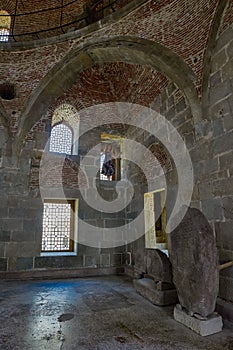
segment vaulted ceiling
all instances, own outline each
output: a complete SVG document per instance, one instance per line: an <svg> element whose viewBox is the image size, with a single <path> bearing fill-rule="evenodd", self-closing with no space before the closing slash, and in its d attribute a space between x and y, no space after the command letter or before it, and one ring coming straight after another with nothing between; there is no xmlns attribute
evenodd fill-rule
<svg viewBox="0 0 233 350"><path fill-rule="evenodd" d="M132 0L48 0L40 1L42 0L5 0L0 3L0 10L2 9L8 12L11 17L11 21L10 40L14 42L40 39L64 34L65 33L82 28L103 18L117 11L129 3Z"/></svg>
<svg viewBox="0 0 233 350"><path fill-rule="evenodd" d="M177 83L183 93L195 95L194 99L201 98L203 78L209 66L208 57L215 38L233 22L233 3L229 0L149 0L151 1L139 0L133 9L129 7L133 2L126 0L117 1L119 17L109 16L109 12L106 13L106 21L96 27L88 26L86 32L74 31L74 36L61 40L48 42L36 39L59 34L55 31L42 31L42 25L51 30L54 20L72 21L74 14L82 12L89 1L56 0L42 1L18 0L16 6L16 0L4 0L4 7L11 15L16 9L18 24L18 34L35 30L35 34L21 37L24 42L21 47L19 43L0 46L0 83L11 82L16 86L16 97L10 101L1 101L12 127L16 131L19 120L24 124L24 118L29 119L25 128L29 131L49 107L51 111L64 101L71 103L79 110L94 104L117 101L137 103L148 106L171 81ZM68 9L71 5L75 7L65 17L61 6ZM75 61L71 69L69 62ZM133 44L141 49L134 49ZM189 83L185 83L185 79L189 79ZM29 43L35 38L34 44ZM45 13L50 13L47 19ZM49 10L56 7L56 11Z"/></svg>

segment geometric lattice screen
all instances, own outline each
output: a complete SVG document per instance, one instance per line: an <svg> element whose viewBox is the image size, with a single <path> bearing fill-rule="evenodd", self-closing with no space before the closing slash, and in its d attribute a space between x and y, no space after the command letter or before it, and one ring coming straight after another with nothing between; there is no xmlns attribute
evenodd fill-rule
<svg viewBox="0 0 233 350"><path fill-rule="evenodd" d="M71 154L72 146L72 132L69 127L63 124L59 124L55 126L54 126L51 131L50 142L49 151L52 152L62 153L70 155Z"/></svg>
<svg viewBox="0 0 233 350"><path fill-rule="evenodd" d="M7 29L2 28L4 29L0 29L0 41L3 42L7 42L9 38L9 30Z"/></svg>
<svg viewBox="0 0 233 350"><path fill-rule="evenodd" d="M8 41L9 37L11 22L11 18L8 12L3 10L0 10L0 41L4 42Z"/></svg>
<svg viewBox="0 0 233 350"><path fill-rule="evenodd" d="M65 202L58 201L50 202L44 202L43 221L42 246L42 251L73 251L73 222L74 214L73 216L74 206L74 201L63 201Z"/></svg>

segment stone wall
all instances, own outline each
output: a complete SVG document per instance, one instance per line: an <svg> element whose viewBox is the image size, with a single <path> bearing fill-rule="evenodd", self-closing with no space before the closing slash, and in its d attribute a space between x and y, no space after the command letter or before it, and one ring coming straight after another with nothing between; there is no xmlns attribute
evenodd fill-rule
<svg viewBox="0 0 233 350"><path fill-rule="evenodd" d="M30 161L30 150L25 149L22 155L20 164L14 163L14 157L12 157L10 141L7 146L6 144L1 145L2 158L0 171L1 183L0 191L1 195L0 233L1 241L0 245L1 263L1 271L17 270L18 264L22 265L26 268L31 268L32 264L33 256L39 254L40 250L40 244L39 237L41 236L42 216L42 205L41 198L33 196L30 192L29 187ZM10 148L8 150L6 146Z"/></svg>
<svg viewBox="0 0 233 350"><path fill-rule="evenodd" d="M99 248L85 245L75 242L76 255L70 256L53 256L49 255L41 256L42 235L43 195L48 199L78 199L78 210L75 214L79 227L79 219L97 228L105 228L124 225L125 221L124 212L113 214L103 213L91 208L80 193L79 188L85 186L85 196L92 196L93 188L87 185L85 174L80 178L79 170L80 156L76 156L68 158L54 154L50 154L49 167L46 171L46 178L39 181L42 154L41 150L47 142L48 133L37 131L44 143L40 142L39 149L35 148L39 143L28 142L21 155L20 160L13 168L9 162L12 158L7 152L5 144L1 145L2 162L0 171L1 187L0 191L2 200L0 204L0 271L4 272L19 271L38 271L54 269L75 269L84 267L99 268L110 268L124 265L126 254L126 247L122 246L115 248ZM103 183L99 190L104 198L111 201L115 196L114 184L106 187ZM86 153L92 145L99 142L99 132L94 139L92 132L92 137L87 137L88 143L80 142L80 149ZM57 186L63 176L62 189L64 193L64 198L60 198L60 192ZM96 157L90 158L87 166L92 168L96 163ZM89 178L90 183L96 181L96 174L93 170L93 178ZM61 157L63 164L61 168Z"/></svg>
<svg viewBox="0 0 233 350"><path fill-rule="evenodd" d="M233 217L232 212L233 203L232 192L232 162L233 132L232 78L233 74L232 67L232 28L229 28L218 37L212 57L207 101L203 100L203 104L208 106L207 110L203 109L205 111L199 124L195 124L191 111L185 99L175 85L170 83L155 100L151 106L160 113L165 116L175 126L185 142L191 156L194 173L194 185L191 206L200 209L208 219L214 231L218 248L220 264L233 259L232 250L232 221ZM219 296L225 300L232 301L232 267L220 272L220 283ZM170 172L169 176L168 187L173 187L172 193L175 198L177 189L174 181L174 173ZM144 244L143 239L136 242L136 247L130 247L133 252L137 251L139 244L139 249L144 249ZM135 173L136 169L132 167L131 172L132 179L137 179L139 187L140 181ZM140 185L138 201L134 203L140 203L141 194L147 190ZM137 134L136 139L140 140ZM142 209L138 207L138 212ZM173 203L170 199L168 202Z"/></svg>
<svg viewBox="0 0 233 350"><path fill-rule="evenodd" d="M208 41L213 32L211 28L216 25L215 16L220 2L216 0L180 1L167 0L162 2L148 1L130 14L127 10L121 19L114 17L100 26L75 33L71 36L57 37L52 40L14 45L3 44L0 49L0 84L11 82L15 87L16 95L12 100L1 99L0 110L0 151L1 162L0 173L1 185L0 192L2 200L0 204L0 269L4 271L96 266L114 266L124 264L127 250L134 252L145 249L143 233L137 242L111 250L79 246L77 257L40 257L42 208L38 177L41 156L48 138L51 126L51 116L56 107L65 102L74 104L78 111L95 104L120 101L149 106L169 120L180 134L190 152L194 173L194 185L191 206L201 209L213 227L216 237L221 263L233 259L232 224L232 148L233 144L232 69L232 1L222 1L226 6L220 16L218 36L212 48ZM125 212L113 215L98 213L91 209L80 199L80 217L96 226L104 228L128 222L134 219L143 208L143 195L147 188L143 172L130 163L127 175L134 185L135 196ZM81 184L76 177L80 160L93 142L99 142L100 135L96 133L81 141L79 156L65 159L63 175L67 197L80 198L79 185L85 185L85 176ZM171 210L177 193L177 175L171 159L166 175L168 190L168 214ZM221 271L220 296L229 301L233 300L232 289L233 279L232 268ZM149 148L158 149L157 142L149 133L129 128L124 135L135 140ZM165 147L157 154L160 164L166 168L167 161ZM57 180L57 173L52 170L47 180L49 186L53 187ZM109 199L115 195L114 191L102 187L102 194ZM91 116L87 115L80 123L92 122ZM14 146L19 137L22 153ZM115 125L108 128L115 132L119 127ZM212 58L206 61L206 51ZM89 165L96 163L90 159ZM123 130L117 130L120 136ZM98 118L104 119L101 113Z"/></svg>
<svg viewBox="0 0 233 350"><path fill-rule="evenodd" d="M85 175L80 168L80 161L92 147L100 142L100 130L96 129L84 134L80 139L78 155L65 156L53 153L49 154L46 145L51 131L51 118L44 117L35 126L27 138L23 150L17 160L13 152L13 142L2 125L1 128L1 142L0 147L1 161L0 176L1 184L0 191L2 200L0 204L0 273L7 272L26 271L34 273L47 270L64 269L92 268L96 270L106 268L110 269L124 265L126 254L126 247L122 246L114 248L103 248L96 246L87 246L75 241L75 256L53 256L49 255L41 256L42 234L43 198L49 199L78 199L78 210L75 212L79 236L79 219L97 228L109 228L124 225L126 220L123 212L111 214L96 210L87 205L85 196L93 197L96 193L92 186L96 180L100 154L88 158L86 166L93 174L88 178L89 186ZM105 199L110 201L116 197L115 184L107 185L103 184L97 189ZM45 154L49 155L49 161L43 165L42 160ZM58 186L60 181L64 197L61 197L61 192ZM84 197L80 192L80 188L85 189ZM112 274L115 270L109 270ZM104 232L102 239L104 241Z"/></svg>
<svg viewBox="0 0 233 350"><path fill-rule="evenodd" d="M220 257L220 262L225 262L233 259L233 234L232 230L233 220L233 169L232 165L233 153L233 59L233 28L231 27L224 31L217 39L211 62L211 73L209 83L209 93L208 97L209 107L209 122L210 128L207 137L209 140L209 160L203 164L204 167L213 169L213 174L203 174L200 180L202 183L200 186L200 194L202 210L210 221L214 224L215 233ZM229 300L233 302L233 267L221 271L220 278L220 296L224 299Z"/></svg>
<svg viewBox="0 0 233 350"><path fill-rule="evenodd" d="M153 187L150 191L158 190L165 187L167 191L166 204L166 216L168 221L175 203L179 188L179 184L175 161L169 153L166 147L168 145L162 143L151 134L143 129L143 121L141 122L142 129L135 129L135 126L128 129L127 137L136 141L144 146L153 153L152 160L144 158L142 170L133 164L129 164L127 176L134 186L135 196L132 200L128 214L132 220L144 209L144 193L148 192L148 180ZM177 86L170 81L168 84L155 99L151 105L151 108L161 115L174 126L182 138L186 146L190 153L196 148L196 135L192 113L184 96ZM133 243L128 245L128 250L132 252L133 259L136 269L136 273L143 268L144 261L146 253L144 252L145 246L145 236L143 231L141 237ZM165 186L162 185L161 177L164 175L158 172L158 176L155 176L155 168L152 173L150 170L155 159L157 159L159 165L163 170L166 182ZM199 202L197 192L196 185L194 184L191 206L199 207ZM143 169L149 174L146 179ZM158 128L162 127L155 122ZM162 128L160 133L163 133Z"/></svg>

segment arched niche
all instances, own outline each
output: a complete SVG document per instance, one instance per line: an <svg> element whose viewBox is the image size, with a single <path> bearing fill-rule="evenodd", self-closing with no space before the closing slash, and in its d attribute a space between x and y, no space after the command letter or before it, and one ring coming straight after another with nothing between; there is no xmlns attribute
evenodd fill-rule
<svg viewBox="0 0 233 350"><path fill-rule="evenodd" d="M17 148L19 153L22 147L25 135L31 128L41 117L55 99L63 94L78 78L80 73L84 70L91 67L96 64L101 64L107 62L125 62L133 64L148 65L165 75L178 86L186 98L190 106L193 116L197 123L201 117L200 103L195 86L196 77L191 68L187 65L183 59L169 49L157 43L145 39L130 37L114 37L90 42L72 49L44 78L29 99L22 113L17 140Z"/></svg>

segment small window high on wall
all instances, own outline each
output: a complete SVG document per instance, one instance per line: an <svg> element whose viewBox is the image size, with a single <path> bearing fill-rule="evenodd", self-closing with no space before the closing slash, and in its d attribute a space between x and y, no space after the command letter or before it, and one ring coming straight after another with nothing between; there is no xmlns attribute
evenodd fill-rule
<svg viewBox="0 0 233 350"><path fill-rule="evenodd" d="M79 127L79 123L80 121L78 113L75 107L71 104L63 103L57 107L54 111L52 115L51 127L52 127L51 131L49 147L49 151L71 155L71 154L76 155L78 154L78 149Z"/></svg>
<svg viewBox="0 0 233 350"><path fill-rule="evenodd" d="M118 136L114 135L102 134L101 137L101 144L100 167L100 180L102 180L119 181L121 178L121 158L122 138Z"/></svg>
<svg viewBox="0 0 233 350"><path fill-rule="evenodd" d="M62 123L55 125L52 129L50 138L50 142L49 151L54 152L68 154L70 155L72 151L72 145L73 137L71 129L66 125Z"/></svg>
<svg viewBox="0 0 233 350"><path fill-rule="evenodd" d="M7 42L9 40L10 28L11 22L11 18L8 12L3 10L0 10L0 42Z"/></svg>

